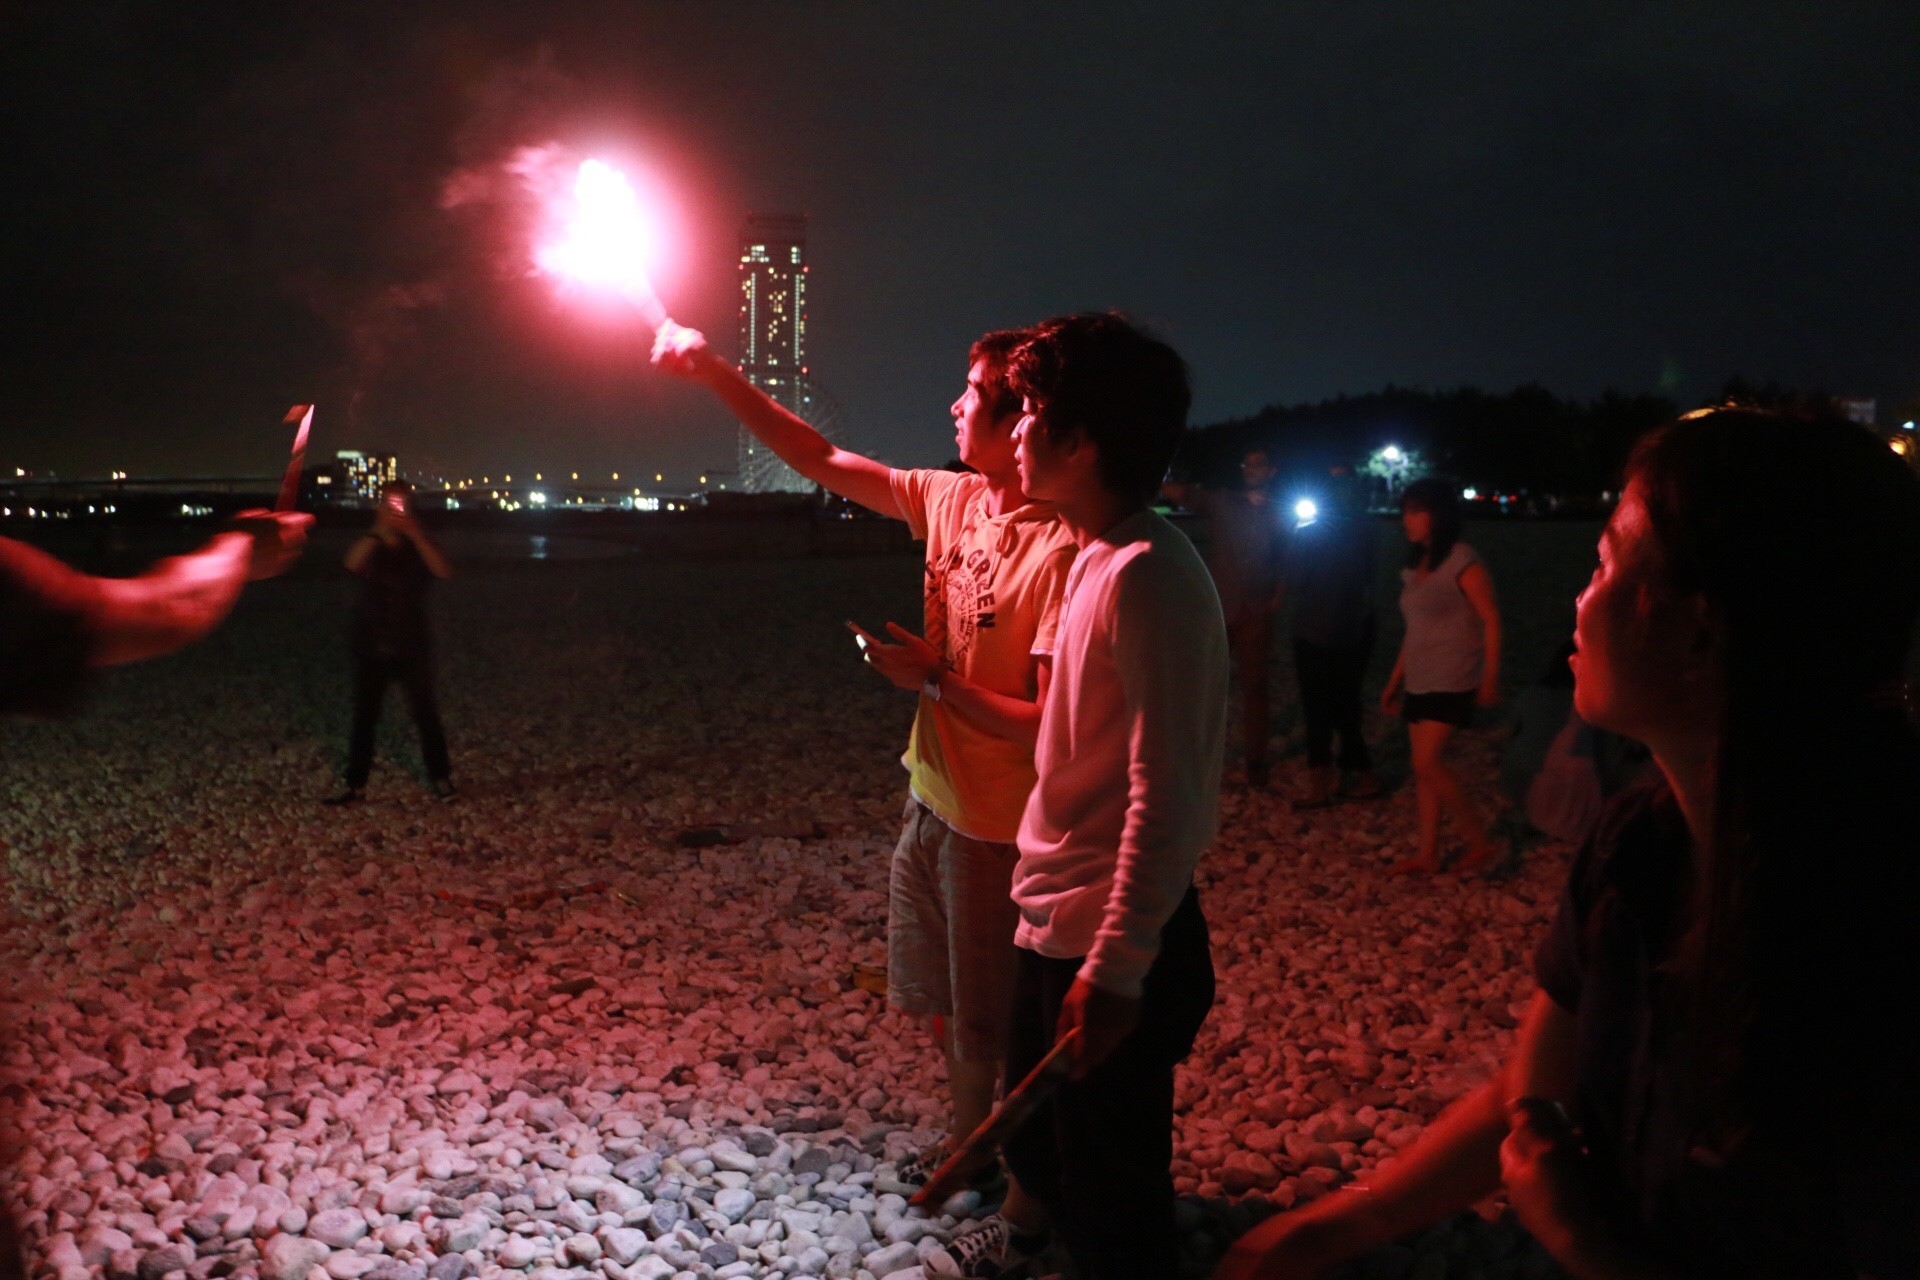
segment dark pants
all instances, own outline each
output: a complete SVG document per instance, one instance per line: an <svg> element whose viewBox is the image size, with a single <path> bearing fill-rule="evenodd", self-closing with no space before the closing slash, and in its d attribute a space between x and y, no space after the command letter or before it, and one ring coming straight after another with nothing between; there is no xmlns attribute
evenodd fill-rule
<svg viewBox="0 0 1920 1280"><path fill-rule="evenodd" d="M450 762L434 690L433 666L429 650L394 652L370 651L355 653L354 688L354 710L345 783L352 788L365 787L372 765L376 731L387 684L397 680L403 687L419 734L428 778L438 780L450 778Z"/></svg>
<svg viewBox="0 0 1920 1280"><path fill-rule="evenodd" d="M1191 888L1163 930L1161 951L1145 980L1139 1027L1083 1081L1066 1083L1003 1147L1006 1162L1024 1189L1048 1207L1065 1247L1086 1280L1157 1280L1179 1276L1172 1179L1174 1067L1187 1056L1214 1000L1214 976L1206 924L1195 892ZM1024 948L1020 950L1007 1069L1009 1088L1021 1080L1052 1046L1061 1006L1082 964L1082 959L1051 959Z"/></svg>
<svg viewBox="0 0 1920 1280"><path fill-rule="evenodd" d="M1272 635L1272 613L1264 608L1249 607L1244 609L1229 623L1229 640L1242 699L1242 727L1244 758L1249 768L1262 769L1267 765L1271 723L1269 685L1270 656Z"/></svg>
<svg viewBox="0 0 1920 1280"><path fill-rule="evenodd" d="M1340 746L1338 764L1345 771L1370 771L1371 761L1362 730L1361 686L1374 641L1370 634L1360 645L1336 648L1323 646L1296 637L1293 641L1297 682L1305 724L1308 765L1319 768L1334 763L1333 742L1337 734Z"/></svg>

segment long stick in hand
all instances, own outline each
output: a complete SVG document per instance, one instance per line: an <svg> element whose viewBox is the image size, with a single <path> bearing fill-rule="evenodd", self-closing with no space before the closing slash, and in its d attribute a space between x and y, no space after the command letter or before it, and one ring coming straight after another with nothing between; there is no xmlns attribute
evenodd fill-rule
<svg viewBox="0 0 1920 1280"><path fill-rule="evenodd" d="M296 504L314 407L311 403L291 407L283 421L283 425L297 426L290 461L283 478L275 508L279 512L293 511Z"/></svg>
<svg viewBox="0 0 1920 1280"><path fill-rule="evenodd" d="M1069 1076L1076 1057L1081 1031L1077 1027L1059 1039L1040 1062L963 1143L958 1146L908 1202L917 1207L937 1206L963 1187L965 1169L982 1151L996 1148L1020 1128Z"/></svg>

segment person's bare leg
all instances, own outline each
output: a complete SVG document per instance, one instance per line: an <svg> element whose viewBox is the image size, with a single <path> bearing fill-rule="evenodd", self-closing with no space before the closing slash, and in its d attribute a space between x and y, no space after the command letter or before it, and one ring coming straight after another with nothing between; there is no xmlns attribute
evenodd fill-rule
<svg viewBox="0 0 1920 1280"><path fill-rule="evenodd" d="M949 1142L953 1148L964 1142L992 1112L1001 1068L1000 1063L960 1061L949 1049L946 1056L951 1096ZM991 1157L990 1153L974 1167L984 1166Z"/></svg>
<svg viewBox="0 0 1920 1280"><path fill-rule="evenodd" d="M1436 761L1436 786L1442 809L1451 814L1455 824L1465 839L1468 848L1453 869L1463 874L1471 874L1485 869L1494 861L1494 848L1490 840L1486 822L1479 807L1466 791L1456 772L1445 760Z"/></svg>
<svg viewBox="0 0 1920 1280"><path fill-rule="evenodd" d="M1436 872L1439 868L1438 843L1444 784L1439 777L1443 771L1442 753L1453 732L1453 726L1435 721L1420 720L1408 725L1418 816L1419 843L1416 855L1395 865L1391 870L1395 873Z"/></svg>
<svg viewBox="0 0 1920 1280"><path fill-rule="evenodd" d="M1044 1231L1051 1226L1050 1214L1043 1203L1028 1194L1013 1175L1009 1172L1007 1193L999 1212L1015 1230L1024 1235L1033 1235Z"/></svg>
<svg viewBox="0 0 1920 1280"><path fill-rule="evenodd" d="M942 1022L947 1034L943 1044L949 1075L951 1098L949 1142L954 1145L964 1142L991 1113L995 1103L997 1086L1005 1064L960 1061L953 1053L950 1022ZM1028 1234L1044 1231L1050 1224L1050 1215L1042 1202L1028 1195L1009 1170L1008 1188L999 1212L1017 1232ZM977 1168L998 1157L998 1152L989 1152Z"/></svg>

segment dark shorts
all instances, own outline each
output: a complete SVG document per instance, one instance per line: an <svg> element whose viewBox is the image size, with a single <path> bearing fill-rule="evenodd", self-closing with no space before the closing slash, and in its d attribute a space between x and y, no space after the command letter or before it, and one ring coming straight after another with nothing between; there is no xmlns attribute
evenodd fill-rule
<svg viewBox="0 0 1920 1280"><path fill-rule="evenodd" d="M1477 698L1476 691L1448 691L1424 693L1408 693L1403 696L1402 718L1408 722L1435 721L1461 728L1471 727Z"/></svg>

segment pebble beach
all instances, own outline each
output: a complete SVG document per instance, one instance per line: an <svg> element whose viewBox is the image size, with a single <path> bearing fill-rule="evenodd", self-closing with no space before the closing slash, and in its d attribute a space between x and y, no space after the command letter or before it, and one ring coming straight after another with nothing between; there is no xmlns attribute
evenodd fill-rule
<svg viewBox="0 0 1920 1280"><path fill-rule="evenodd" d="M943 1074L926 1027L890 1010L862 968L884 965L886 872L905 788L898 762L913 704L862 667L838 622L917 619L918 566L906 557L775 562L488 564L440 592L441 693L461 794L440 804L421 785L411 726L393 695L368 803L328 810L347 722L344 584L327 564L252 589L227 627L198 650L103 677L79 719L0 726L0 838L5 848L4 1008L10 1190L37 1273L118 1280L411 1280L823 1276L907 1280L942 1274L941 1244L981 1208L966 1192L930 1215L907 1209L895 1162L941 1136ZM1530 955L1556 904L1570 851L1549 842L1492 878L1388 876L1413 845L1412 796L1295 814L1284 795L1299 757L1282 758L1274 791L1226 790L1219 838L1198 875L1220 981L1217 1006L1178 1082L1175 1174L1192 1275L1252 1221L1364 1178L1497 1067L1531 990ZM1547 1275L1545 1257L1489 1206L1359 1264L1368 1276ZM1500 733L1493 726L1466 734L1460 759L1477 794L1493 800ZM1291 687L1277 654L1276 706Z"/></svg>

